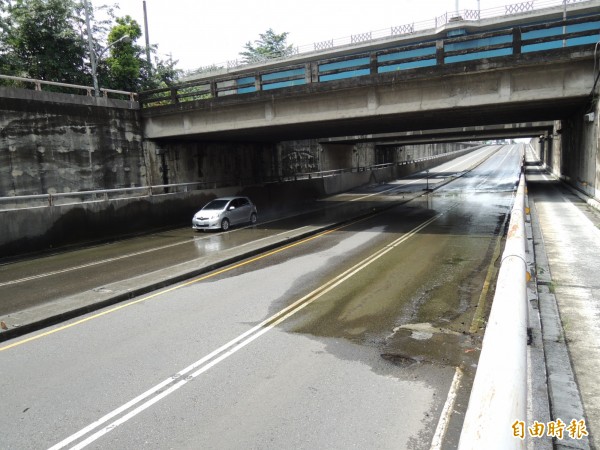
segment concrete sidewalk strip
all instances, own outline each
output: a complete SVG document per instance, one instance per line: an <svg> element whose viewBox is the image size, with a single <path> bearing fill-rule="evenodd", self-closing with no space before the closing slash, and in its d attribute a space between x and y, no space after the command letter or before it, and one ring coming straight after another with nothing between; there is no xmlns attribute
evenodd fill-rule
<svg viewBox="0 0 600 450"><path fill-rule="evenodd" d="M586 418L581 391L575 376L573 364L563 326L556 296L554 283L544 237L541 226L541 219L534 199L530 194L530 202L535 259L535 278L538 293L539 317L541 325L543 349L547 382L547 394L549 399L551 420L555 421L560 419L565 423L565 427L569 426L572 420L581 420ZM583 435L580 440L571 438L565 428L564 439L554 439L554 448L561 449L577 449L586 450L591 448L590 437ZM556 223L552 222L551 227L558 227ZM534 449L538 449L537 444L534 440ZM533 416L533 420L544 421ZM587 432L591 431L588 423Z"/></svg>

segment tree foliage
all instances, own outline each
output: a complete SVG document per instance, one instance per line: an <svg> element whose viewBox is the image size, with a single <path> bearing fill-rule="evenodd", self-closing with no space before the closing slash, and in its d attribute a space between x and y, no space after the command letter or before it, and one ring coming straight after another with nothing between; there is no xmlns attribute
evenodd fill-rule
<svg viewBox="0 0 600 450"><path fill-rule="evenodd" d="M10 27L10 18L6 12L9 4L8 0L0 0L0 73L5 72L8 65L8 61L9 49L7 39L8 35L8 31Z"/></svg>
<svg viewBox="0 0 600 450"><path fill-rule="evenodd" d="M84 5L80 0L0 0L0 73L37 79L92 86L92 71L90 59ZM172 60L164 61L155 56L155 71L145 57L145 49L136 42L142 35L141 26L129 16L115 17L115 7L103 6L94 9L90 6L92 44L97 64L96 73L100 87L130 91L150 89L174 82L181 73ZM96 11L102 11L106 19L96 21ZM150 50L156 55L157 46L153 45ZM121 39L126 35L130 39Z"/></svg>
<svg viewBox="0 0 600 450"><path fill-rule="evenodd" d="M111 30L108 37L108 45L110 49L110 56L106 59L106 63L109 69L112 84L128 91L135 91L140 89L141 85L141 81L142 55L145 50L134 42L142 36L141 28L138 23L129 16L116 19L116 24Z"/></svg>
<svg viewBox="0 0 600 450"><path fill-rule="evenodd" d="M84 65L85 43L81 35L76 32L79 19L73 14L76 4L71 0L17 0L13 2L5 2L6 11L5 15L7 22L2 36L3 40L2 46L5 50L5 68L17 75L39 79L71 83L81 83L84 79L85 70Z"/></svg>
<svg viewBox="0 0 600 450"><path fill-rule="evenodd" d="M244 45L245 51L240 52L240 56L242 56L244 63L251 63L285 56L289 55L292 51L293 46L287 44L287 38L290 33L286 32L279 34L275 33L271 27L266 32L259 34L259 38L253 43L249 41Z"/></svg>

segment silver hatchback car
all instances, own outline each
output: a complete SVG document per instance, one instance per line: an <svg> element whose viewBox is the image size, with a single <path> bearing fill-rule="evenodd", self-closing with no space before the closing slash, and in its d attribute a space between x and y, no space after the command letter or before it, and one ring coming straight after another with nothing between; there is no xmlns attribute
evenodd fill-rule
<svg viewBox="0 0 600 450"><path fill-rule="evenodd" d="M242 223L250 223L254 224L257 220L257 207L246 197L224 197L215 199L210 202L194 215L192 222L192 228L196 231L210 229L220 229L224 231L228 230L230 226Z"/></svg>

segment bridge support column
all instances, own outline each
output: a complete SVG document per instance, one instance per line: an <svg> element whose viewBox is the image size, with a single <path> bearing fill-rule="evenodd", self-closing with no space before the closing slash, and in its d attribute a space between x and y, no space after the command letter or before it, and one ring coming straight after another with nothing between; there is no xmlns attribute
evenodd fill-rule
<svg viewBox="0 0 600 450"><path fill-rule="evenodd" d="M542 162L551 173L587 195L598 200L600 196L600 111L599 105L595 102L587 108L580 110L572 116L562 121L555 121L553 131L533 140L532 144L536 150Z"/></svg>

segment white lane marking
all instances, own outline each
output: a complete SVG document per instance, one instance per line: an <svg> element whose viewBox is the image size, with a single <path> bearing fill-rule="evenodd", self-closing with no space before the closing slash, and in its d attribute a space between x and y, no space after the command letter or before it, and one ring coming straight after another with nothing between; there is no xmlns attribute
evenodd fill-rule
<svg viewBox="0 0 600 450"><path fill-rule="evenodd" d="M196 240L200 240L209 239L209 237L205 237L201 238L196 238L162 246L114 257L96 261L80 265L58 270L35 275L5 282L0 282L0 287L12 285L56 275L109 263L128 258L142 255L153 252L175 247L180 245L189 244ZM246 245L266 239L288 233L293 233L307 227L305 226L292 230L290 230L270 236L265 237L245 244L239 245L241 246Z"/></svg>
<svg viewBox="0 0 600 450"><path fill-rule="evenodd" d="M463 373L459 367L456 367L455 374L449 390L448 395L439 420L431 445L430 450L442 450L442 443L446 433L454 405L456 400L458 388L459 388Z"/></svg>
<svg viewBox="0 0 600 450"><path fill-rule="evenodd" d="M239 336L220 347L181 371L158 384L127 403L116 409L74 434L53 446L48 450L59 450L96 429L110 420L148 398L149 399L125 415L106 426L72 448L80 450L180 388L195 378L230 356L299 311L330 291L398 246L441 217L446 212L442 212L429 219L344 272ZM453 208L458 204L453 204L447 211ZM167 390L160 391L171 384Z"/></svg>

